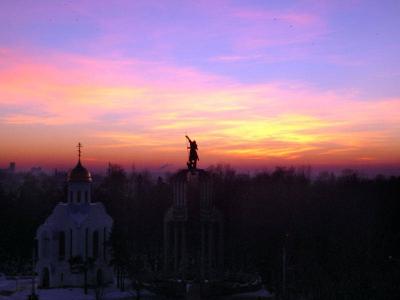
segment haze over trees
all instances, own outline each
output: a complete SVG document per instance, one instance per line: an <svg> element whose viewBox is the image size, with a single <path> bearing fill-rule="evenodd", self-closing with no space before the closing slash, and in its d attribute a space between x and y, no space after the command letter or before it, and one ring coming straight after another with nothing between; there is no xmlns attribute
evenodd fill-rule
<svg viewBox="0 0 400 300"><path fill-rule="evenodd" d="M324 172L314 179L310 179L308 169L278 168L271 172L259 172L253 175L240 174L228 166L215 166L208 169L213 178L216 205L223 211L225 219L225 266L228 271L259 273L268 289L280 293L282 289L282 271L286 271L286 289L290 295L303 295L311 299L389 299L399 295L400 259L397 245L400 241L400 226L398 217L400 193L400 177L385 177L365 178L348 169L338 176ZM110 165L105 176L94 176L94 201L102 201L114 220L112 240L114 258L112 262L119 278L119 285L123 287L123 278L142 275L155 274L161 269L162 251L163 217L172 200L172 191L167 173L162 179L147 172L127 171L117 165ZM39 175L17 173L13 175L0 174L0 271L8 274L28 272L32 255L35 231L50 213L57 202L65 200L65 174ZM282 264L283 253L286 254L286 266Z"/></svg>

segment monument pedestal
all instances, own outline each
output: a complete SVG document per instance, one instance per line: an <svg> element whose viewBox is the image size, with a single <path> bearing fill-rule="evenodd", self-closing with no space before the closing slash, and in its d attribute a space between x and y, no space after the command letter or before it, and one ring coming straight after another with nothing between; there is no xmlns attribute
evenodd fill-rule
<svg viewBox="0 0 400 300"><path fill-rule="evenodd" d="M218 273L223 265L223 221L222 214L215 207L213 200L213 185L210 175L206 171L199 169L194 169L190 170L181 170L172 178L173 194L173 204L167 212L164 218L164 273L176 278L190 280L209 279Z"/></svg>

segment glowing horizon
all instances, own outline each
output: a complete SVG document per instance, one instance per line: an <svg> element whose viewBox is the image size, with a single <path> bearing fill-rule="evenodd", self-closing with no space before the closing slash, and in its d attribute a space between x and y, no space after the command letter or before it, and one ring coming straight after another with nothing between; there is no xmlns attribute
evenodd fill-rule
<svg viewBox="0 0 400 300"><path fill-rule="evenodd" d="M258 1L185 2L121 1L114 5L101 1L66 3L51 1L32 2L2 1L0 6L0 135L2 142L0 153L0 169L13 160L19 166L72 167L76 160L75 146L80 141L84 146L83 158L87 166L100 167L110 162L128 166L132 164L158 169L167 165L175 168L184 167L186 156L185 133L198 141L201 168L220 163L250 167L281 165L385 165L400 166L400 62L397 57L400 52L400 21L396 14L400 4L388 0L380 3L304 1L289 3L278 1L266 4Z"/></svg>

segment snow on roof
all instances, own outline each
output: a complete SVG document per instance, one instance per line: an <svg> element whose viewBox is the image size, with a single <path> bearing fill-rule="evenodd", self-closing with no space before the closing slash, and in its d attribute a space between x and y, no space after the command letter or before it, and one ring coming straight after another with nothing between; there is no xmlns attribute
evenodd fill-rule
<svg viewBox="0 0 400 300"><path fill-rule="evenodd" d="M75 226L79 227L83 225L84 223L88 224L92 227L101 227L105 226L109 227L112 226L113 220L107 213L104 206L101 202L94 203L86 203L77 205L69 203L60 203L55 207L53 211L42 225L38 228L37 233L38 238L42 231L51 230L63 230L67 227Z"/></svg>

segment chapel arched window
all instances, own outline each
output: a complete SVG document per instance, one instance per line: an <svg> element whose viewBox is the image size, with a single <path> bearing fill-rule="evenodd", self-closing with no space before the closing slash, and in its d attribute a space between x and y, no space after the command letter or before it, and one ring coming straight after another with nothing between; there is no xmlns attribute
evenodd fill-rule
<svg viewBox="0 0 400 300"><path fill-rule="evenodd" d="M60 231L59 234L59 247L58 252L59 260L64 260L65 256L65 245L66 247L65 238L65 233L64 231Z"/></svg>
<svg viewBox="0 0 400 300"><path fill-rule="evenodd" d="M93 232L93 248L92 246L93 252L93 258L96 259L98 258L99 250L99 234L97 230Z"/></svg>

